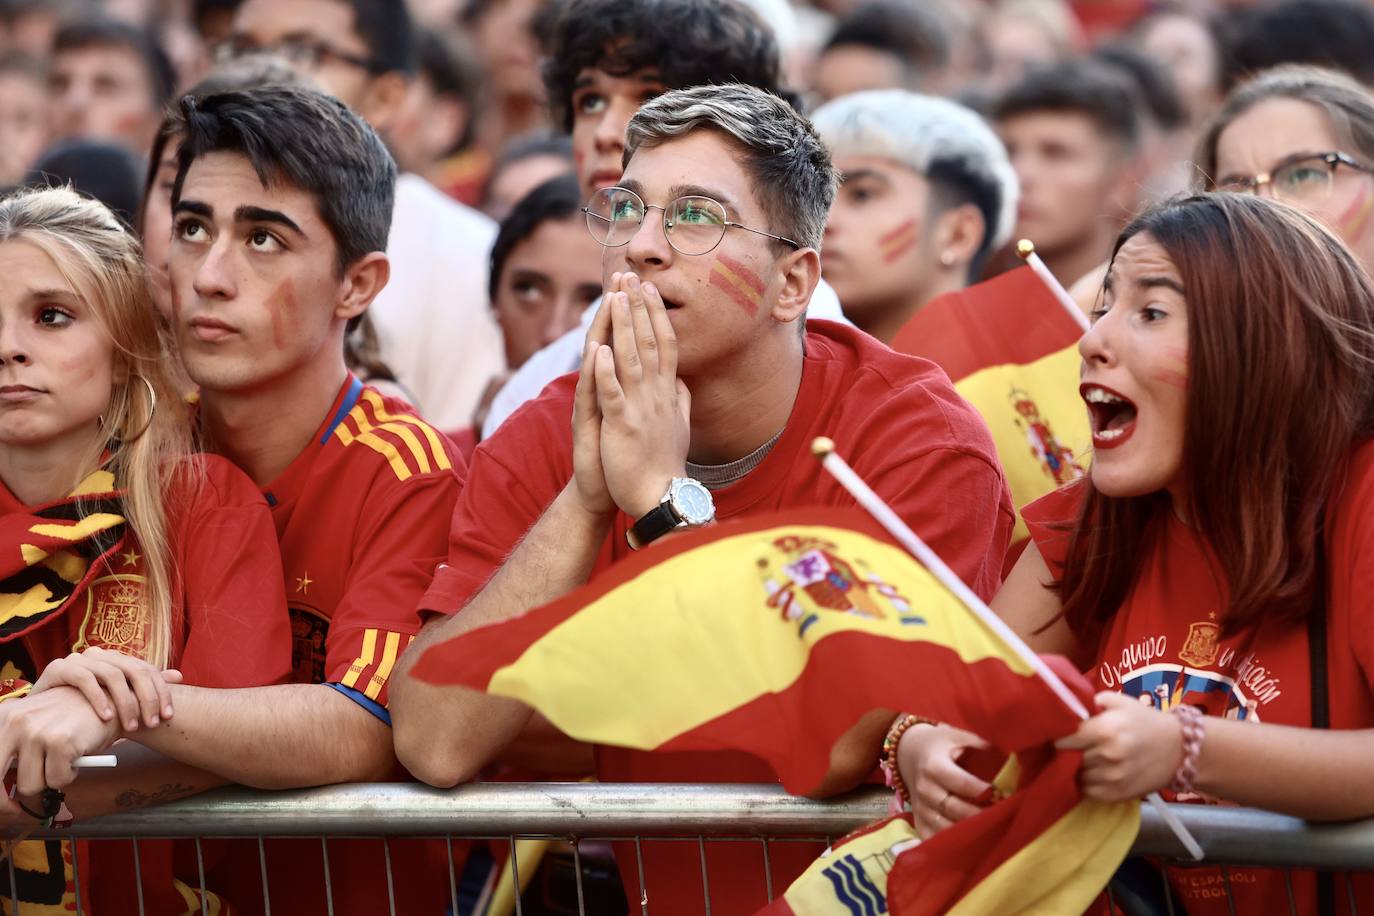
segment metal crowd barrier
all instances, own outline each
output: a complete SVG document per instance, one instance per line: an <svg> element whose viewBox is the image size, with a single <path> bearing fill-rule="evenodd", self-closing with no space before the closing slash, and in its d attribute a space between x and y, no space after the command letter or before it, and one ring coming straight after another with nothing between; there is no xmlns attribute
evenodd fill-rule
<svg viewBox="0 0 1374 916"><path fill-rule="evenodd" d="M695 841L701 854L703 882L707 842L759 843L768 872L768 849L773 842L813 841L817 851L853 829L886 816L890 792L869 788L835 800L817 801L790 796L777 786L565 783L484 783L443 790L412 784L362 784L280 792L227 788L162 806L76 822L70 829L26 834L30 839L195 839L236 838L264 839L268 837L320 838L326 857L328 840L348 838L421 838L498 840L508 844L519 883L518 839L547 839L569 844L576 858L581 840L620 840L634 843L637 855L642 839ZM1316 869L1338 873L1337 893L1352 914L1358 911L1349 872L1374 872L1374 820L1337 824L1312 824L1296 818L1250 809L1176 804L1173 809L1203 847L1206 862L1228 866ZM1187 852L1154 812L1146 805L1132 854L1183 862ZM581 866L576 869L578 913L584 913ZM449 860L453 912L457 912L457 880ZM1289 881L1289 910L1298 914ZM513 911L520 916L521 902L516 894ZM640 901L640 911L647 916L648 902ZM786 889L770 887L769 897Z"/></svg>

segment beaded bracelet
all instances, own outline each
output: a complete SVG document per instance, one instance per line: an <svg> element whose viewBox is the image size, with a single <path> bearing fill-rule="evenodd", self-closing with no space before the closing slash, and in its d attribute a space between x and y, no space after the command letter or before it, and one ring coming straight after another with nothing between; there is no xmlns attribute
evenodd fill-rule
<svg viewBox="0 0 1374 916"><path fill-rule="evenodd" d="M898 716L889 729L883 741L879 765L884 774L886 785L894 790L893 811L899 811L909 807L911 800L909 791L901 777L898 764L898 750L901 739L908 729L918 724L934 725L939 723L918 716L906 714Z"/></svg>
<svg viewBox="0 0 1374 916"><path fill-rule="evenodd" d="M1181 731L1183 755L1173 781L1168 788L1177 793L1193 793L1193 781L1196 777L1201 748L1205 735L1202 712L1193 706L1181 705L1173 708L1172 712L1178 716Z"/></svg>

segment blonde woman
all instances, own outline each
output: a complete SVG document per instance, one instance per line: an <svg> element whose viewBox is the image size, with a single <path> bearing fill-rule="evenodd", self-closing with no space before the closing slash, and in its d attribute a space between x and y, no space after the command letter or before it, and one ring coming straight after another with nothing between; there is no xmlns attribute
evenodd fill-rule
<svg viewBox="0 0 1374 916"><path fill-rule="evenodd" d="M0 199L0 464L0 773L13 766L12 806L0 816L2 825L15 829L169 800L219 785L224 781L126 743L115 747L121 766L76 780L75 757L107 749L128 731L157 725L174 714L168 694L124 673L126 658L173 670L168 679L221 688L280 682L290 669L290 637L274 529L263 497L246 477L222 459L192 453L187 407L170 383L137 242L106 207L66 189L23 191ZM130 844L34 843L26 854L14 853L16 889L0 878L0 895L37 908L73 903L72 855L79 856L85 905L95 912L120 912L130 900L133 857ZM143 896L152 912L183 911L188 899L172 885L170 844L141 844Z"/></svg>

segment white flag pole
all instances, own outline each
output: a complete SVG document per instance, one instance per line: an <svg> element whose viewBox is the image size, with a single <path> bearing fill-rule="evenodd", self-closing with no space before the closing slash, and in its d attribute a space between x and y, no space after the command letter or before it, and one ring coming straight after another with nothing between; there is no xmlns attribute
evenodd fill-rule
<svg viewBox="0 0 1374 916"><path fill-rule="evenodd" d="M1048 288L1071 318L1075 321L1085 334L1090 328L1090 322L1085 314L1035 251L1034 245L1029 239L1021 239L1016 246L1017 255L1025 261Z"/></svg>
<svg viewBox="0 0 1374 916"><path fill-rule="evenodd" d="M939 556L907 526L891 507L878 496L836 452L833 440L822 437L813 441L812 451L822 462L823 467L906 549L926 567L936 579L958 598L972 614L999 636L1047 685L1056 696L1081 720L1091 717L1085 706L1049 666L949 568ZM1157 793L1153 791L1147 799L1194 859L1199 862L1204 856L1200 845Z"/></svg>

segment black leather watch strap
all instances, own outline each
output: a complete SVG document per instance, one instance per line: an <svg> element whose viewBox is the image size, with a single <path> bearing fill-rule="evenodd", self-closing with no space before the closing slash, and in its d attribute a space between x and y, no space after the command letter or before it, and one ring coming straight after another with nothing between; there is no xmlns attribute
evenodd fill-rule
<svg viewBox="0 0 1374 916"><path fill-rule="evenodd" d="M663 502L636 521L626 535L631 548L638 549L652 542L678 527L682 521L669 502Z"/></svg>

